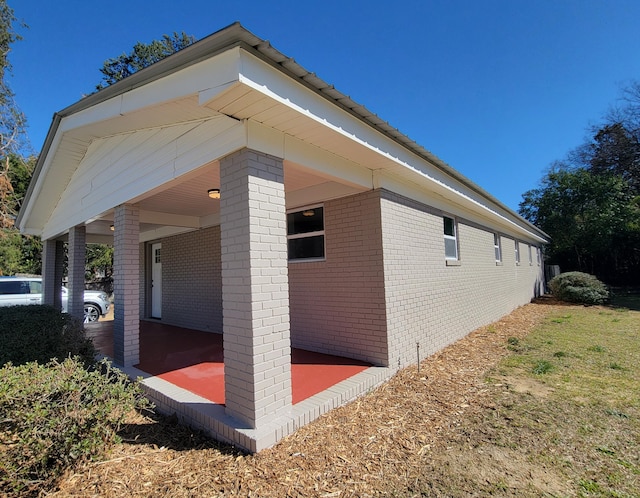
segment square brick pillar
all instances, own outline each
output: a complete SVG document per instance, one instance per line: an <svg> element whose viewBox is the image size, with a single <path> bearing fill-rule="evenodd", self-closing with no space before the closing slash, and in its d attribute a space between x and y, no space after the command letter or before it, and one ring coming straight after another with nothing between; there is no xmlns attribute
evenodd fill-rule
<svg viewBox="0 0 640 498"><path fill-rule="evenodd" d="M68 275L69 279L68 286L69 290L68 297L67 313L83 321L84 315L85 263L86 243L86 227L83 225L73 227L69 230L68 247Z"/></svg>
<svg viewBox="0 0 640 498"><path fill-rule="evenodd" d="M286 222L283 164L281 159L247 149L243 149L221 160L220 170L221 184L221 231L225 396L226 413L256 428L291 407L291 360Z"/></svg>
<svg viewBox="0 0 640 498"><path fill-rule="evenodd" d="M139 219L139 210L136 206L128 205L121 205L115 208L114 231L114 362L122 366L131 366L139 363L139 333L140 311L139 292L140 288Z"/></svg>
<svg viewBox="0 0 640 498"><path fill-rule="evenodd" d="M62 309L61 291L64 263L64 242L51 239L43 240L42 261L43 295L43 304L51 305L58 309Z"/></svg>

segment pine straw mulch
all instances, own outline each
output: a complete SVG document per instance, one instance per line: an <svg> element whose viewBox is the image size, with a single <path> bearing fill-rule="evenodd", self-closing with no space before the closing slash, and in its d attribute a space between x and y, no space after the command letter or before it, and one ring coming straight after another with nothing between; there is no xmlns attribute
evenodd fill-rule
<svg viewBox="0 0 640 498"><path fill-rule="evenodd" d="M519 308L499 321L475 331L465 338L424 360L419 371L416 366L404 369L379 388L347 405L331 412L286 438L274 447L253 455L246 455L228 446L219 444L176 423L171 418L134 416L122 433L125 443L115 447L105 461L90 463L64 476L51 496L173 496L213 496L336 497L394 495L411 495L418 481L423 492L425 484L436 494L447 494L448 472L464 472L465 468L456 468L455 461L441 462L455 430L466 418L492 407L490 391L484 380L484 374L509 352L506 347L508 337L522 338L548 314L560 308L561 304L544 299Z"/></svg>

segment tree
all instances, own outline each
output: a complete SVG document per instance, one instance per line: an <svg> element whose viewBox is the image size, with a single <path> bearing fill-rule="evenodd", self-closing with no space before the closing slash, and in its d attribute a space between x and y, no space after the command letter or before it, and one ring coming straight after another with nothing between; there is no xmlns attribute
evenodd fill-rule
<svg viewBox="0 0 640 498"><path fill-rule="evenodd" d="M14 95L7 81L7 77L12 68L8 57L13 43L21 39L14 29L14 25L17 21L12 10L4 0L0 0L0 274L12 274L20 271L39 270L39 239L32 237L23 237L14 226L15 218L29 181L35 162L35 158L25 159L17 154L26 141L25 130L26 119L14 101ZM34 256L38 261L34 262Z"/></svg>
<svg viewBox="0 0 640 498"><path fill-rule="evenodd" d="M547 252L549 263L560 265L563 271L575 270L592 273L608 283L639 285L640 281L640 127L640 84L635 83L623 91L625 106L620 106L609 112L605 122L592 130L591 138L569 153L566 160L554 164L542 180L540 187L524 193L519 209L520 213L549 234L552 239Z"/></svg>
<svg viewBox="0 0 640 498"><path fill-rule="evenodd" d="M0 166L0 274L30 273L38 275L41 271L41 243L38 237L21 235L14 226L15 218L23 200L37 159L33 157L26 159L14 153L6 156L4 164Z"/></svg>
<svg viewBox="0 0 640 498"><path fill-rule="evenodd" d="M603 276L610 282L614 279L619 281L623 273L628 273L630 264L638 274L640 263L635 249L640 233L640 212L625 180L620 176L610 174L602 175L595 174L585 169L570 169L564 164L558 164L544 177L540 188L526 192L520 205L520 213L550 235L552 240L547 252L550 261L561 265L563 270L575 270Z"/></svg>
<svg viewBox="0 0 640 498"><path fill-rule="evenodd" d="M634 194L640 194L640 140L620 122L615 122L604 126L597 131L588 147L587 162L586 167L596 175L616 175L621 177L628 183Z"/></svg>
<svg viewBox="0 0 640 498"><path fill-rule="evenodd" d="M15 215L14 189L10 176L12 169L12 154L19 150L20 139L24 137L25 118L15 103L14 96L7 81L7 76L11 71L11 65L8 57L13 43L22 38L13 30L13 25L16 21L13 11L7 4L5 0L0 0L0 228L12 228Z"/></svg>
<svg viewBox="0 0 640 498"><path fill-rule="evenodd" d="M138 71L151 65L184 48L194 43L196 38L183 32L179 34L175 32L171 35L163 35L162 39L158 40L153 40L150 44L145 44L140 42L136 43L130 53L124 53L118 57L106 60L100 70L103 75L102 81L97 86L98 90L106 87L133 74Z"/></svg>
<svg viewBox="0 0 640 498"><path fill-rule="evenodd" d="M3 162L9 152L17 150L19 139L24 135L25 119L14 100L14 95L7 81L6 75L10 73L12 68L8 57L13 43L22 37L14 31L13 26L17 20L12 9L7 5L6 0L0 0L0 162Z"/></svg>

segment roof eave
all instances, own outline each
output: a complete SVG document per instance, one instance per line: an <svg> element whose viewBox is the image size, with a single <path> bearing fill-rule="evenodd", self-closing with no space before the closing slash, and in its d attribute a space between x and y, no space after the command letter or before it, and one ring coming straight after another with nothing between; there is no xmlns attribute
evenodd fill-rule
<svg viewBox="0 0 640 498"><path fill-rule="evenodd" d="M301 66L293 59L286 56L271 46L269 42L261 39L242 26L238 21L220 30L166 58L128 77L90 95L54 114L53 119L35 169L33 179L27 191L23 205L17 219L18 224L21 228L29 210L30 201L39 175L54 140L62 119L157 80L236 46L240 46L320 95L334 105L339 107L404 147L501 209L519 219L543 238L549 239L549 236L503 203L423 147L377 116Z"/></svg>

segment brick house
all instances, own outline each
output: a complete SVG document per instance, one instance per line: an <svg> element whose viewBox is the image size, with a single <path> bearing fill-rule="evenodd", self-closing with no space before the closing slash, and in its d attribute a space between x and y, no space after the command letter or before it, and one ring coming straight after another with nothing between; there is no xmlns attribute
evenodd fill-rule
<svg viewBox="0 0 640 498"><path fill-rule="evenodd" d="M62 243L69 242L69 313L82 314L85 243L104 242L115 246L114 362L129 370L139 361L139 320L152 319L183 327L224 334L225 407L174 402L157 387L156 402L212 432L217 437L256 452L331 408L352 398L416 360L416 345L427 356L541 294L543 285L542 248L548 236L433 155L238 24L233 24L172 56L74 104L55 115L18 220L21 231L43 237L44 302L55 304L61 275ZM291 347L365 360L375 367L363 385L352 387L324 406L291 406Z"/></svg>

